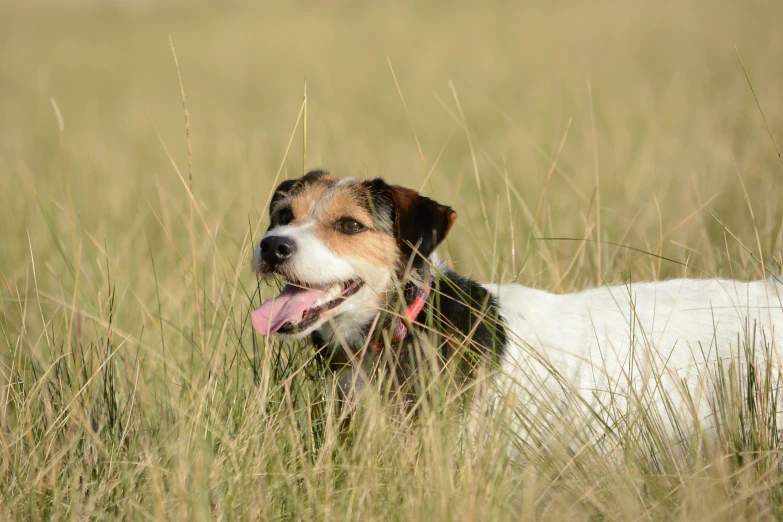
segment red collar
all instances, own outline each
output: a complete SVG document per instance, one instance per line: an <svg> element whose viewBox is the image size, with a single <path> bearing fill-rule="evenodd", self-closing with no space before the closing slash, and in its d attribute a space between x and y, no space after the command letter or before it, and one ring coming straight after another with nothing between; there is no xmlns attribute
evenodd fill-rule
<svg viewBox="0 0 783 522"><path fill-rule="evenodd" d="M415 298L402 315L396 321L391 335L390 344L397 344L407 336L408 330L406 323L412 323L422 310L431 291L433 278L430 272L428 282L423 288L419 288ZM383 342L376 342L371 340L369 344L376 352L380 352L384 346Z"/></svg>

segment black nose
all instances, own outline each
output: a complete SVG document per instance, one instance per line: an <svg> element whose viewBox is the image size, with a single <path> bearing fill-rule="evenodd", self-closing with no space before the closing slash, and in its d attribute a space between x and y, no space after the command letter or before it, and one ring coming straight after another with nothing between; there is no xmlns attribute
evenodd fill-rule
<svg viewBox="0 0 783 522"><path fill-rule="evenodd" d="M278 236L272 236L270 237L265 237L260 243L261 258L266 263L271 266L280 264L293 255L296 249L296 245L294 241L288 237Z"/></svg>

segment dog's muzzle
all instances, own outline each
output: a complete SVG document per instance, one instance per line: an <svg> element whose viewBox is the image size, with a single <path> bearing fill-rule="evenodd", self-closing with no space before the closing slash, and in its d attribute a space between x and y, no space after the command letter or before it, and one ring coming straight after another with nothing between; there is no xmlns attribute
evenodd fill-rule
<svg viewBox="0 0 783 522"><path fill-rule="evenodd" d="M296 251L296 244L294 240L290 238L282 236L270 236L262 239L260 243L260 251L261 259L271 268L278 266L290 258Z"/></svg>

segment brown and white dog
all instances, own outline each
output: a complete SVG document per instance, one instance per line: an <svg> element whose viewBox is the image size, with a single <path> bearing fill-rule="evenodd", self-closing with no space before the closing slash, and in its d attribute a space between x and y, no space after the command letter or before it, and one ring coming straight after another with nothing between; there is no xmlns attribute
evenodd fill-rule
<svg viewBox="0 0 783 522"><path fill-rule="evenodd" d="M782 286L777 278L747 283L731 280L701 280L685 279L601 287L574 294L558 295L517 285L481 284L454 273L440 263L434 251L455 223L456 212L410 189L388 184L382 180L339 179L317 169L298 179L279 184L270 202L270 226L254 252L253 269L263 277L281 277L284 290L252 313L253 326L260 335L274 334L289 340L309 338L328 363L345 395L361 390L390 349L395 356L393 373L402 385L420 363L410 349L424 334L435 341L429 344L444 362L459 357L471 371L476 361L487 361L522 400L547 386L574 390L594 412L598 403L612 401L622 407L630 396L653 390L649 406L694 410L703 416L712 412L707 375L716 360L742 358L751 342L778 368L777 340L783 330Z"/></svg>

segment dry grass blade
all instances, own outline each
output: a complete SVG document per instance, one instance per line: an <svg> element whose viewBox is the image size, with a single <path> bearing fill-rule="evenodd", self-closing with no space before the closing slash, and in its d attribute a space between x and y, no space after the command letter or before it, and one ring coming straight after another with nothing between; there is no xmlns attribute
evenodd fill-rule
<svg viewBox="0 0 783 522"><path fill-rule="evenodd" d="M602 280L631 293L629 282L676 277L779 278L783 240L779 132L783 85L783 48L783 2L764 0L748 5L697 0L669 5L613 2L527 3L375 3L303 6L287 2L181 5L169 2L38 1L0 6L0 44L6 51L0 65L0 221L4 235L0 264L0 520L635 520L783 520L783 447L776 411L783 377L768 364L780 350L749 328L738 337L732 358L698 376L711 398L712 424L694 421L698 396L680 410L660 391L671 374L663 370L672 346L655 346L656 332L639 331L642 306L635 304L626 328L642 348L656 349L647 386L586 396L568 384L572 368L556 368L525 339L519 339L531 374L526 397L496 396L488 375L464 385L456 365L474 360L466 349L475 331L449 339L460 355L450 364L438 364L443 351L427 336L412 383L423 392L415 411L404 412L384 393L395 376L379 376L350 407L336 398L336 386L311 345L272 341L253 332L249 313L272 292L249 271L248 262L276 185L318 165L339 176L381 176L391 183L422 190L460 215L439 254L460 273L489 283L510 280L555 292L580 291ZM644 365L638 351L624 363L626 380ZM727 38L745 51L738 63L726 51ZM613 347L600 346L600 360L611 360ZM483 317L486 303L474 302L473 312Z"/></svg>

